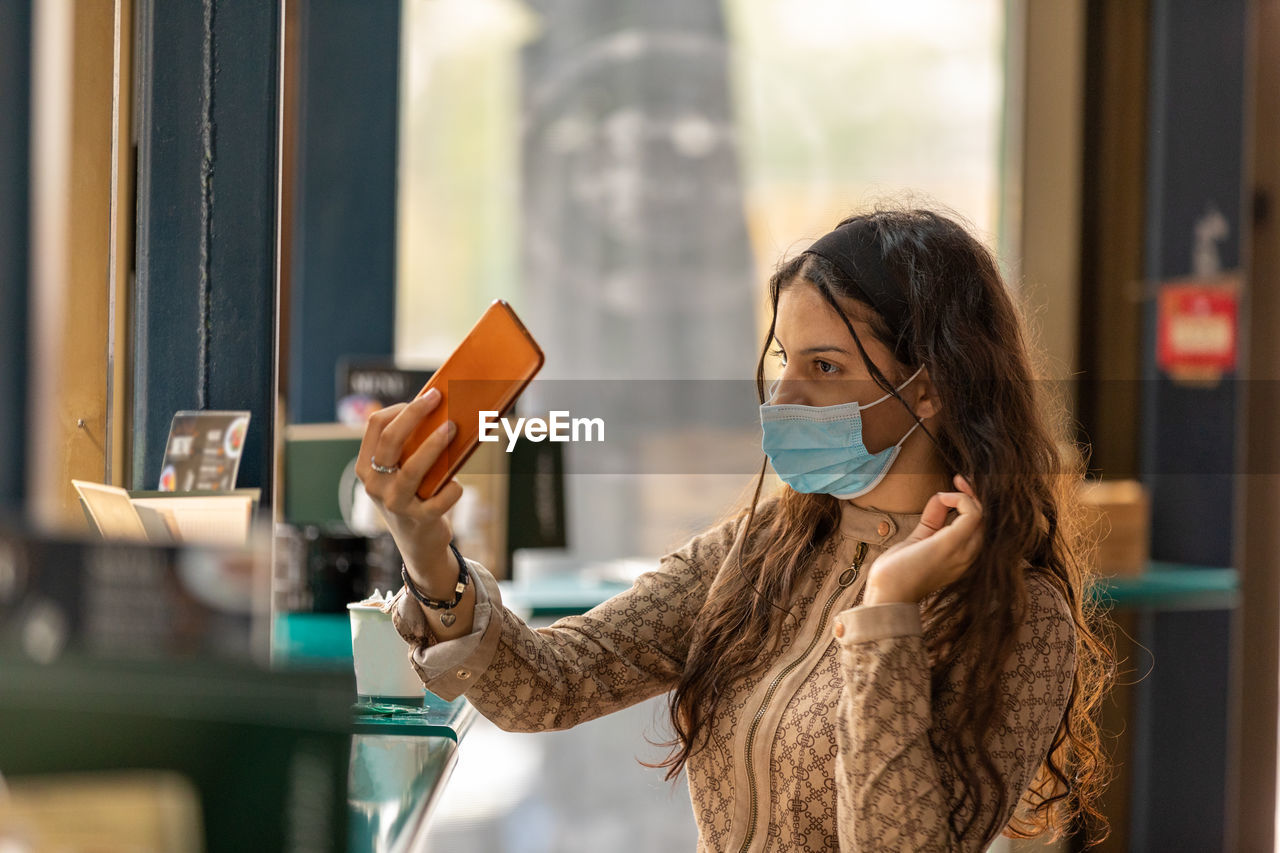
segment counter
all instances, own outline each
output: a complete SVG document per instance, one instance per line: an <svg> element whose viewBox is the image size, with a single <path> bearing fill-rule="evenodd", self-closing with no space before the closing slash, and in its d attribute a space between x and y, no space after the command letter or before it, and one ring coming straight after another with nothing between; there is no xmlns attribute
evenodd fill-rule
<svg viewBox="0 0 1280 853"><path fill-rule="evenodd" d="M456 762L458 745L474 719L475 711L463 698L448 703L425 691L422 707L394 704L349 704L350 758L347 776L348 849L352 853L415 850L423 843L429 824L430 814ZM348 614L279 613L274 617L272 629L273 667L298 673L331 671L352 672L350 621Z"/></svg>

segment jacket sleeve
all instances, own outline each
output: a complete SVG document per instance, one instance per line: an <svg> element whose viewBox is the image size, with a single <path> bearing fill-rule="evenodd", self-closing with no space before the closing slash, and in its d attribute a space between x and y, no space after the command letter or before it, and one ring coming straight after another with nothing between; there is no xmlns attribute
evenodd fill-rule
<svg viewBox="0 0 1280 853"><path fill-rule="evenodd" d="M837 614L845 633L838 639L844 683L838 714L838 748L836 771L839 850L984 851L997 836L981 839L972 831L961 844L947 819L954 805L950 766L941 766L930 743L948 729L965 666L957 666L940 696L931 696L930 670L918 604L889 603L855 608ZM997 825L1003 830L1045 757L1065 711L1075 672L1075 628L1066 603L1046 582L1029 578L1027 614L1019 628L1014 652L1006 663L1000 680L1005 696L1002 714L987 742L993 760L1005 779L1007 806ZM984 791L984 810L974 821L980 831L995 808L996 790Z"/></svg>
<svg viewBox="0 0 1280 853"><path fill-rule="evenodd" d="M490 619L492 608L484 584L476 583L472 631L466 635L444 642L438 642L431 636L427 645L419 651L415 663L421 678L426 682L437 679L448 671L460 667L479 647ZM393 613L402 609L416 607L413 602L405 600L409 595L403 586L393 597L391 608ZM464 556L471 576L476 578L478 570L483 570L483 565Z"/></svg>
<svg viewBox="0 0 1280 853"><path fill-rule="evenodd" d="M480 713L507 731L536 731L565 729L623 708L673 688L687 659L689 635L720 563L731 546L736 523L730 519L689 540L683 547L662 557L658 569L642 574L630 588L582 615L566 617L545 628L532 629L503 605L494 576L473 560L468 563L491 608L486 626L476 642L475 633L439 644L432 636L423 613L414 601L402 599L392 611L394 625L411 647L409 656L428 690L449 701L463 694ZM433 665L444 659L436 653L453 644L476 643L442 674Z"/></svg>

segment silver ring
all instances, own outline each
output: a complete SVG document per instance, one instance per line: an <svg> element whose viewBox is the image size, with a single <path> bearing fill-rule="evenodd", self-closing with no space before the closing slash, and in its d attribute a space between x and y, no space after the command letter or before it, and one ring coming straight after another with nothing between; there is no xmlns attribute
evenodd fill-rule
<svg viewBox="0 0 1280 853"><path fill-rule="evenodd" d="M377 464L376 460L371 456L371 468L376 472L382 474L394 474L400 470L400 466L398 464L388 467Z"/></svg>

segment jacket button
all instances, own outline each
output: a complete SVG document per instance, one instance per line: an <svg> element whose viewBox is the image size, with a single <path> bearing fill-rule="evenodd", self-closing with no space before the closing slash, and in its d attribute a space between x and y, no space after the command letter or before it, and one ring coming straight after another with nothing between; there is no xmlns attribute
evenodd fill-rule
<svg viewBox="0 0 1280 853"><path fill-rule="evenodd" d="M459 669L456 673L457 678L465 680L469 678L471 674L469 670L465 669Z"/></svg>
<svg viewBox="0 0 1280 853"><path fill-rule="evenodd" d="M840 622L836 622L834 626L833 630L835 637L839 638L843 637L845 632L845 628L844 624Z"/></svg>
<svg viewBox="0 0 1280 853"><path fill-rule="evenodd" d="M877 533L881 536L885 536L889 534L890 530L890 525L888 521L881 521L877 528Z"/></svg>

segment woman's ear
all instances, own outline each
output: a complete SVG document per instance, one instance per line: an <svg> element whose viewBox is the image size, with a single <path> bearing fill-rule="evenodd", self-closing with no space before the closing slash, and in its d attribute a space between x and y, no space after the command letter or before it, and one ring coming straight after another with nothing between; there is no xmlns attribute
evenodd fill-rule
<svg viewBox="0 0 1280 853"><path fill-rule="evenodd" d="M930 378L928 367L923 367L915 382L910 386L912 407L918 417L922 420L935 416L942 410L942 404L935 387Z"/></svg>

